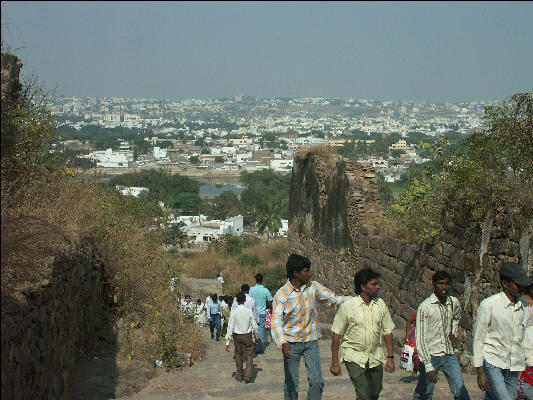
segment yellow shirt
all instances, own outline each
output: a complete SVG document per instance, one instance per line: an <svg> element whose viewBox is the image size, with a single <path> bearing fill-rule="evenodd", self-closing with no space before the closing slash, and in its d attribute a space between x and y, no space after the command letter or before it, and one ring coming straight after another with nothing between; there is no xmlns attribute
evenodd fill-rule
<svg viewBox="0 0 533 400"><path fill-rule="evenodd" d="M341 305L335 317L332 327L332 331L338 335L342 336L339 356L341 362L353 362L364 368L368 361L370 369L386 362L386 351L383 336L391 333L395 326L392 320L388 309L384 302L381 298L375 298L367 306L360 296L356 296Z"/></svg>

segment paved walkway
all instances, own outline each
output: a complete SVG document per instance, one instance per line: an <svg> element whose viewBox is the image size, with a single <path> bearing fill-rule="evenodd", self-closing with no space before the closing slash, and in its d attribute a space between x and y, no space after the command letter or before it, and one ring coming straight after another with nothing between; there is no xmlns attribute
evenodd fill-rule
<svg viewBox="0 0 533 400"><path fill-rule="evenodd" d="M233 346L228 354L223 341L218 342L209 339L209 332L207 327L204 331L208 346L205 358L180 372L167 373L163 371L142 390L129 398L141 400L201 400L224 399L270 400L283 399L283 364L281 352L272 344L268 346L264 354L254 358L253 373L255 382L248 384L236 382L232 377L235 367L233 357ZM355 399L355 393L344 366L342 376L336 378L329 373L331 340L322 340L319 342L321 351L322 371L325 381L325 386L323 396L324 400L340 400ZM398 368L398 362L396 358L396 371L392 374L384 374L384 388L379 399L388 400L411 400L417 378ZM450 392L444 375L440 373L433 400L448 400L453 398ZM476 377L472 375L465 375L465 381L472 400L483 400L483 393L477 388ZM307 383L305 366L302 361L300 372L300 399L306 399Z"/></svg>

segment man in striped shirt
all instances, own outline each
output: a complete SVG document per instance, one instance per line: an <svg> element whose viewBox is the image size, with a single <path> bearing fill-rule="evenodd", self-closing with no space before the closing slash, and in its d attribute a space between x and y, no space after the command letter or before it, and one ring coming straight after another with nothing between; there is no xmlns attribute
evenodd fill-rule
<svg viewBox="0 0 533 400"><path fill-rule="evenodd" d="M450 275L444 271L439 271L434 274L432 279L434 292L419 305L416 320L416 343L421 364L418 383L413 396L413 400L432 400L434 385L437 381L437 373L441 368L445 375L455 400L469 400L469 396L457 357L452 345L456 344L461 313L461 308L458 299L448 295L450 287Z"/></svg>
<svg viewBox="0 0 533 400"><path fill-rule="evenodd" d="M304 357L309 382L308 399L313 400L321 399L324 386L324 381L322 376L318 340L320 336L320 331L317 323L318 313L318 300L333 305L339 305L352 297L346 296L337 296L327 288L315 281L311 281L311 263L306 257L291 253L286 264L288 282L280 288L274 297L273 306L271 335L276 345L282 349L285 376L284 389L284 400L294 400L298 398L298 389L300 358ZM284 317L288 323L283 324Z"/></svg>

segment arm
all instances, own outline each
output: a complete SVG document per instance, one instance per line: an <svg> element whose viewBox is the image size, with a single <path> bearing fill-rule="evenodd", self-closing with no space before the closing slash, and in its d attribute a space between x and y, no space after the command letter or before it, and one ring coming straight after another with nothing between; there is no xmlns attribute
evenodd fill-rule
<svg viewBox="0 0 533 400"><path fill-rule="evenodd" d="M252 312L251 319L251 324L254 338L256 343L258 343L259 342L258 325L256 321L255 317ZM256 308L255 309L256 311Z"/></svg>
<svg viewBox="0 0 533 400"><path fill-rule="evenodd" d="M456 337L458 337L459 327L459 323L461 316L461 312L462 312L460 303L459 302L456 298L453 298L452 301L453 306L452 325L452 331L451 333Z"/></svg>
<svg viewBox="0 0 533 400"><path fill-rule="evenodd" d="M347 308L342 304L335 317L332 325L331 330L333 334L331 348L332 359L330 368L330 372L335 376L341 375L341 368L339 362L339 358L338 353L342 336L344 335L348 327L348 320L345 308Z"/></svg>
<svg viewBox="0 0 533 400"><path fill-rule="evenodd" d="M427 339L428 321L428 317L426 311L421 307L419 307L416 320L416 343L419 356L420 360L424 365L427 373L435 370L431 363L431 355L428 346Z"/></svg>
<svg viewBox="0 0 533 400"><path fill-rule="evenodd" d="M228 328L227 326L226 342L226 346L229 346L231 338L233 333L234 327L234 317L235 313L231 313L229 319Z"/></svg>
<svg viewBox="0 0 533 400"><path fill-rule="evenodd" d="M281 347L283 344L288 342L288 341L284 333L283 326L284 303L284 299L280 297L273 300L273 309L271 323L271 334L274 341L278 347Z"/></svg>
<svg viewBox="0 0 533 400"><path fill-rule="evenodd" d="M406 324L406 330L404 338L404 342L407 342L410 336L410 334L412 326L412 323L409 319Z"/></svg>
<svg viewBox="0 0 533 400"><path fill-rule="evenodd" d="M341 337L338 333L333 333L332 341L331 346L332 359L330 368L330 372L335 376L339 376L343 373L342 372L339 362L338 353L340 345Z"/></svg>
<svg viewBox="0 0 533 400"><path fill-rule="evenodd" d="M387 351L387 360L385 366L385 371L389 373L393 373L395 369L394 357L393 348L393 337L392 333L390 333L383 336L386 345Z"/></svg>
<svg viewBox="0 0 533 400"><path fill-rule="evenodd" d="M328 288L315 281L312 281L316 288L316 294L319 300L323 302L328 303L331 305L340 305L347 300L351 298L351 296L338 296Z"/></svg>
<svg viewBox="0 0 533 400"><path fill-rule="evenodd" d="M478 387L483 391L487 392L491 390L490 384L483 368L483 347L490 321L490 309L487 308L485 303L483 301L478 308L476 315L476 320L474 328L473 341L473 350L472 363L476 370Z"/></svg>

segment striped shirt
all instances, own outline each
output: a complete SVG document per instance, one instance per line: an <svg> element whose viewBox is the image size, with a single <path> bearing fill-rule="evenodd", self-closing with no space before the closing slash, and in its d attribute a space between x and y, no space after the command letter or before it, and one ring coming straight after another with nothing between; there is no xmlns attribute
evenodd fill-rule
<svg viewBox="0 0 533 400"><path fill-rule="evenodd" d="M424 365L427 372L435 370L431 363L431 356L442 356L446 354L454 355L454 350L451 342L449 338L449 333L453 333L457 338L459 324L459 320L461 315L461 307L458 299L452 296L448 296L444 306L433 292L431 296L424 300L418 308L416 320L416 344L420 360Z"/></svg>
<svg viewBox="0 0 533 400"><path fill-rule="evenodd" d="M331 305L339 305L352 297L350 296L337 296L326 287L315 281L309 281L298 290L295 289L288 280L286 284L278 290L273 300L272 326L271 330L272 338L279 348L286 342L295 342L304 343L319 339L320 333L317 322L318 314L318 309L317 300L328 303ZM283 324L284 317L288 323Z"/></svg>

